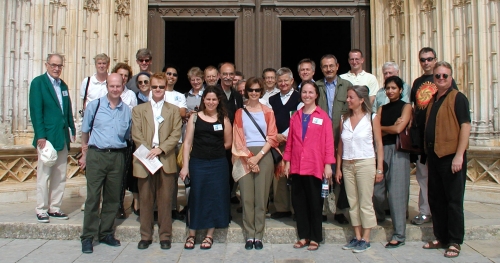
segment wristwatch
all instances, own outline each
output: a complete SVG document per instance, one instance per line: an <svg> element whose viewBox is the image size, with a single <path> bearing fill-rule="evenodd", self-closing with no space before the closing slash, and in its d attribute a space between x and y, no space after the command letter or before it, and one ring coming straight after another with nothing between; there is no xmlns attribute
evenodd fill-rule
<svg viewBox="0 0 500 263"><path fill-rule="evenodd" d="M378 173L376 174L383 174L383 172L384 171L380 170L375 171Z"/></svg>

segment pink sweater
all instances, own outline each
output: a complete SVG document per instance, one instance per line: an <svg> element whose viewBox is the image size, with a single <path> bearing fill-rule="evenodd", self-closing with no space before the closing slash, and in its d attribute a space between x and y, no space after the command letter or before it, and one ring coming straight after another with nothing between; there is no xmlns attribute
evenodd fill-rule
<svg viewBox="0 0 500 263"><path fill-rule="evenodd" d="M293 114L290 120L289 132L283 159L290 162L290 174L308 175L312 175L322 180L325 164L334 164L336 161L334 154L334 138L331 121L328 115L319 107L317 107L310 116L306 135L303 142L302 137L302 126L303 110L301 109Z"/></svg>

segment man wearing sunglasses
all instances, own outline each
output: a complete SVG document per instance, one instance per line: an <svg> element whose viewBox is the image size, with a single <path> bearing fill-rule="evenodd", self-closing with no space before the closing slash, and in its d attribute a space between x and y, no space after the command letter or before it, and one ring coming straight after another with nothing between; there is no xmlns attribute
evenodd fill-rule
<svg viewBox="0 0 500 263"><path fill-rule="evenodd" d="M429 47L424 47L419 52L419 62L424 74L418 78L414 80L411 92L410 100L413 105L413 119L411 123L411 129L412 143L416 146L418 145L420 149L424 150L424 135L425 117L427 106L437 89L434 83L433 73L433 69L436 63L437 59L435 50ZM419 214L411 220L411 224L419 225L431 221L431 213L428 202L428 171L426 163L426 154L422 153L421 155L418 155L418 160L411 160L416 162L416 178L420 187L418 207L419 207ZM457 89L456 82L450 77L451 81L451 86L455 89Z"/></svg>
<svg viewBox="0 0 500 263"><path fill-rule="evenodd" d="M463 208L467 166L466 150L468 146L471 127L470 122L469 102L465 95L452 87L452 67L448 62L440 61L435 64L433 71L434 82L437 88L436 94L431 98L426 111L425 139L424 144L427 155L428 173L428 199L433 218L433 230L436 240L428 242L423 248L427 249L446 247L444 256L448 258L457 257L460 253L460 246L463 242L464 236L464 212Z"/></svg>
<svg viewBox="0 0 500 263"><path fill-rule="evenodd" d="M152 75L151 69L152 61L152 52L148 49L144 48L137 50L136 57L136 61L139 66L140 70L140 72L146 72ZM136 84L137 76L138 75L135 75L127 82L126 87L131 90L135 93L139 92L139 89Z"/></svg>

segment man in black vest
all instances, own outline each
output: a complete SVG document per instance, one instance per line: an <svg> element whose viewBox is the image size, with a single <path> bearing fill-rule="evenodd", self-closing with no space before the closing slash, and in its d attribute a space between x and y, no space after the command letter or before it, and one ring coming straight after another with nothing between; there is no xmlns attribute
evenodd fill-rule
<svg viewBox="0 0 500 263"><path fill-rule="evenodd" d="M288 68L281 68L276 72L277 80L277 85L281 92L270 97L269 98L269 103L272 107L275 116L278 133L277 138L280 145L280 149L283 153L285 148L289 127L290 117L300 103L300 96L298 92L293 89L294 80L292 71ZM292 216L292 208L289 188L287 184L287 179L283 177L278 178L274 177L273 180L274 202L276 212L270 216L275 219Z"/></svg>

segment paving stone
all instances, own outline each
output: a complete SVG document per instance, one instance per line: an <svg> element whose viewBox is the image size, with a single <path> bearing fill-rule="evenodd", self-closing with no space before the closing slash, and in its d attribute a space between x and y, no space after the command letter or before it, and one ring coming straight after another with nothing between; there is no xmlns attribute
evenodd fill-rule
<svg viewBox="0 0 500 263"><path fill-rule="evenodd" d="M116 259L121 253L128 244L129 243L122 243L120 247L115 247L109 246L105 244L101 244L98 242L94 242L94 252L91 254L85 254L81 253L81 242L79 246L74 248L79 250L81 254L74 262L78 263L85 262L115 262Z"/></svg>
<svg viewBox="0 0 500 263"><path fill-rule="evenodd" d="M0 247L1 247L13 241L15 239L8 239L0 238Z"/></svg>
<svg viewBox="0 0 500 263"><path fill-rule="evenodd" d="M226 262L242 262L265 263L270 263L274 261L274 245L264 243L264 249L260 251L252 249L253 250L245 250L244 243L238 244L231 243L226 245L226 254L224 260Z"/></svg>
<svg viewBox="0 0 500 263"><path fill-rule="evenodd" d="M465 244L473 249L479 253L489 258L500 258L500 251L498 247L498 242L493 242L489 240L468 240L470 241L465 241L464 244Z"/></svg>
<svg viewBox="0 0 500 263"><path fill-rule="evenodd" d="M148 249L140 250L137 247L138 242L128 242L122 251L117 257L114 262L153 262L178 262L180 258L183 248L180 244L173 244L171 249L167 250L162 250L158 242L151 244Z"/></svg>
<svg viewBox="0 0 500 263"><path fill-rule="evenodd" d="M81 249L81 242L76 241L49 240L41 246L24 257L18 262L21 263L35 262L40 263L67 262L72 262L78 258L81 254L80 247Z"/></svg>
<svg viewBox="0 0 500 263"><path fill-rule="evenodd" d="M1 262L4 263L12 262L16 262L23 258L30 253L35 250L42 246L44 243L48 242L47 240L27 239L17 239L10 242L1 247L0 248L0 252Z"/></svg>

